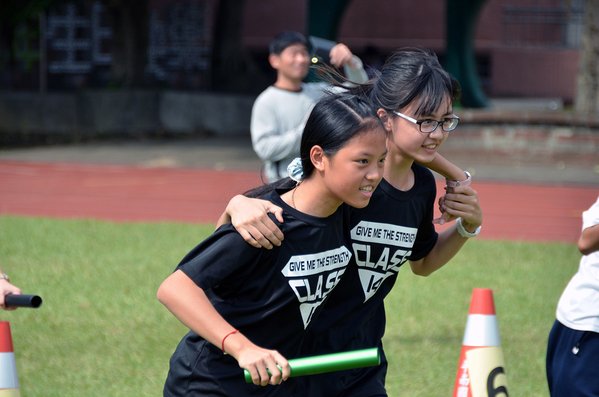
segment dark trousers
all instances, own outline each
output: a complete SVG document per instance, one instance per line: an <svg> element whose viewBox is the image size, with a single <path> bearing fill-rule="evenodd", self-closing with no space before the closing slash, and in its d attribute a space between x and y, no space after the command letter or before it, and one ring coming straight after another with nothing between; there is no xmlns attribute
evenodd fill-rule
<svg viewBox="0 0 599 397"><path fill-rule="evenodd" d="M549 336L546 363L547 379L551 397L599 397L599 333L588 331L578 331L570 329L556 320Z"/></svg>

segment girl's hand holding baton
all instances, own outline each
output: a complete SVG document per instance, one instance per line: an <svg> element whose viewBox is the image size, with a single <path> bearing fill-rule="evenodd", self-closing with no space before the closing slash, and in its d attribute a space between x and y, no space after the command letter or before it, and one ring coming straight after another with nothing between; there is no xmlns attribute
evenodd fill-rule
<svg viewBox="0 0 599 397"><path fill-rule="evenodd" d="M277 385L289 378L291 371L288 361L280 354L276 351L261 348L252 344L240 351L238 356L232 354L238 361L240 367L248 371L251 377L251 382L257 385L265 386L269 384L273 385Z"/></svg>

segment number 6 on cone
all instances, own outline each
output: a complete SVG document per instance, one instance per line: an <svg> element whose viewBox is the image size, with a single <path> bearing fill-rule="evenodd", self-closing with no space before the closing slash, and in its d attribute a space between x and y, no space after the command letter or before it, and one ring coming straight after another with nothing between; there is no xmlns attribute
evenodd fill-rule
<svg viewBox="0 0 599 397"><path fill-rule="evenodd" d="M509 397L507 386L507 380L503 355L499 335L492 290L488 289L474 289L458 368L453 397Z"/></svg>

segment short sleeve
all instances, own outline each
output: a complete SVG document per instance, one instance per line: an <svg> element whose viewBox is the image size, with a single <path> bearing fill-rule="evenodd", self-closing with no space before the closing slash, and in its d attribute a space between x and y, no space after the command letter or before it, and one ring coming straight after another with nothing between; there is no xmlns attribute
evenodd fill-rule
<svg viewBox="0 0 599 397"><path fill-rule="evenodd" d="M176 268L182 271L200 287L205 290L221 283L225 280L230 283L240 282L261 261L261 257L270 250L256 248L245 242L231 224L220 227L217 231L188 253Z"/></svg>
<svg viewBox="0 0 599 397"><path fill-rule="evenodd" d="M582 230L583 230L589 227L599 224L599 197L597 201L597 202L594 203L587 211L583 212L583 225Z"/></svg>

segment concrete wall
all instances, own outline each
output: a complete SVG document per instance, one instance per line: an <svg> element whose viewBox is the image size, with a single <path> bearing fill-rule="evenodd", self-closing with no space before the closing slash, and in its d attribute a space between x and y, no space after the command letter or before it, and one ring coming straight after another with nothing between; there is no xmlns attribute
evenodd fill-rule
<svg viewBox="0 0 599 397"><path fill-rule="evenodd" d="M103 135L132 136L150 133L172 133L185 134L208 133L219 135L231 135L249 132L251 109L255 97L249 96L177 92L169 91L84 91L76 93L50 93L44 94L16 92L0 92L0 134L36 134L92 137Z"/></svg>
<svg viewBox="0 0 599 397"><path fill-rule="evenodd" d="M578 50L569 49L521 48L498 48L493 50L492 55L491 90L490 95L494 97L555 97L560 98L566 103L573 103L576 95L576 86L580 54Z"/></svg>

